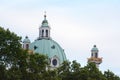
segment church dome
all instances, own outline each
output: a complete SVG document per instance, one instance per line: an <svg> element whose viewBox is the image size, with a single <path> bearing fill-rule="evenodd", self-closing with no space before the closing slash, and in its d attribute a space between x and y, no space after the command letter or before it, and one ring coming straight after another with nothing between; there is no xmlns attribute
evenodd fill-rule
<svg viewBox="0 0 120 80"><path fill-rule="evenodd" d="M92 51L98 51L98 49L95 44L91 50Z"/></svg>
<svg viewBox="0 0 120 80"><path fill-rule="evenodd" d="M46 15L44 15L44 20L42 22L41 26L39 28L39 35L38 39L33 42L29 44L28 45L27 47L30 47L26 49L28 49L32 51L34 52L32 53L37 53L42 54L48 56L49 62L51 69L53 69L60 66L60 64L61 64L68 59L66 59L66 56L63 49L61 47L58 43L51 39L50 34L50 29L51 29L48 24L48 22L46 18ZM26 37L23 42L26 47L26 45L25 42L29 42L31 41L27 38L29 37Z"/></svg>
<svg viewBox="0 0 120 80"><path fill-rule="evenodd" d="M62 62L66 60L66 56L63 49L61 47L58 43L51 39L39 39L41 40L37 40L30 44L30 45L29 49L34 51L34 53L38 53L42 54L47 55L51 63L51 65L55 67L56 65L56 67L60 65Z"/></svg>
<svg viewBox="0 0 120 80"><path fill-rule="evenodd" d="M30 41L27 35L23 41L23 43L30 43Z"/></svg>
<svg viewBox="0 0 120 80"><path fill-rule="evenodd" d="M46 19L46 15L44 15L44 20L42 22L42 27L49 27L48 22Z"/></svg>

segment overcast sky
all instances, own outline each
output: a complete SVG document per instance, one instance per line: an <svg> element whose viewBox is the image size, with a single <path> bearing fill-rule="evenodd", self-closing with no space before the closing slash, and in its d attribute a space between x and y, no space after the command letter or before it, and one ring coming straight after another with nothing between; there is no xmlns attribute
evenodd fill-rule
<svg viewBox="0 0 120 80"><path fill-rule="evenodd" d="M99 50L99 57L103 57L103 62L100 66L100 70L104 71L105 70L109 69L114 72L118 75L120 75L120 23L120 0L0 0L0 26L4 27L5 29L9 28L9 29L17 34L17 35L22 36L23 40L26 35L30 38L31 42L33 42L38 36L38 29L43 19L44 11L46 11L47 17L47 19L51 28L51 35L52 39L59 43L61 46L65 51L68 60L72 61L73 60L77 60L82 66L86 65L87 61L87 58L89 58L91 54L91 48L92 48L94 44L96 44Z"/></svg>

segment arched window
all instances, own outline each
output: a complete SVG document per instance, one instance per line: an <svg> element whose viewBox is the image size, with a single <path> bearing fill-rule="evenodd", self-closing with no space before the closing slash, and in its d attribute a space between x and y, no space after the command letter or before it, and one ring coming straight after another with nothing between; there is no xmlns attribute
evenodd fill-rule
<svg viewBox="0 0 120 80"><path fill-rule="evenodd" d="M29 47L29 44L26 44L26 48L28 51Z"/></svg>
<svg viewBox="0 0 120 80"><path fill-rule="evenodd" d="M42 30L42 38L44 35L44 30Z"/></svg>
<svg viewBox="0 0 120 80"><path fill-rule="evenodd" d="M53 59L52 63L55 67L57 64L57 60L55 59Z"/></svg>
<svg viewBox="0 0 120 80"><path fill-rule="evenodd" d="M98 56L98 53L95 53L95 58L99 57Z"/></svg>
<svg viewBox="0 0 120 80"><path fill-rule="evenodd" d="M46 30L46 37L48 37L48 30Z"/></svg>

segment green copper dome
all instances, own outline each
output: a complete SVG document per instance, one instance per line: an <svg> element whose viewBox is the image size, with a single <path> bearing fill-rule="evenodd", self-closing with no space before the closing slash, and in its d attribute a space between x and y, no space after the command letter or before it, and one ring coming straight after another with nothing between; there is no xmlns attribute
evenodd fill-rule
<svg viewBox="0 0 120 80"><path fill-rule="evenodd" d="M46 15L44 15L44 20L42 22L42 26L40 27L49 27L48 22L46 19Z"/></svg>
<svg viewBox="0 0 120 80"><path fill-rule="evenodd" d="M27 35L23 41L23 43L30 43L30 41Z"/></svg>
<svg viewBox="0 0 120 80"><path fill-rule="evenodd" d="M65 55L64 51L58 43L51 39L50 34L50 28L48 24L48 22L46 18L46 15L44 15L44 20L42 22L41 26L39 28L39 37L33 42L29 44L28 43L29 49L30 50L34 51L33 52L33 53L37 53L42 54L48 56L50 65L49 67L52 69L53 69L60 66L63 62L64 61L68 60L66 59L66 55ZM28 38L25 38L24 42L29 42ZM25 43L24 45L27 47L27 46Z"/></svg>
<svg viewBox="0 0 120 80"><path fill-rule="evenodd" d="M98 49L95 44L91 50L92 51L98 51Z"/></svg>
<svg viewBox="0 0 120 80"><path fill-rule="evenodd" d="M60 64L64 61L66 60L66 56L63 49L62 49L58 43L51 39L39 39L41 40L37 40L30 44L30 45L29 49L35 51L33 52L38 53L46 55L50 58L48 59L53 59L51 58L56 57L59 61Z"/></svg>

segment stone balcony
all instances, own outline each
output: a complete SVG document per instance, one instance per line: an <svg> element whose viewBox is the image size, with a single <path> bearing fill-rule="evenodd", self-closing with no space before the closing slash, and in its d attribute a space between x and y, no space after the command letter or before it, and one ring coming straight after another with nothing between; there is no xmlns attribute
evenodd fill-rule
<svg viewBox="0 0 120 80"><path fill-rule="evenodd" d="M88 58L88 62L92 62L99 63L99 64L102 63L102 58L98 58L92 57L90 58Z"/></svg>

